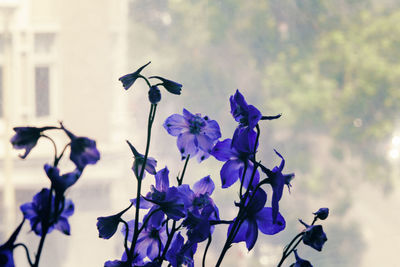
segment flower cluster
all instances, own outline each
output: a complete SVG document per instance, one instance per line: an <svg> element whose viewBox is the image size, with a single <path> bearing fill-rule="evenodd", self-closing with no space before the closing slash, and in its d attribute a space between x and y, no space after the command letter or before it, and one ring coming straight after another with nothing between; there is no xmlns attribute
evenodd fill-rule
<svg viewBox="0 0 400 267"><path fill-rule="evenodd" d="M52 164L48 163L44 164L44 170L50 182L50 188L44 188L34 196L32 201L21 205L20 209L23 215L24 219L7 242L0 247L0 266L14 267L13 250L18 246L22 246L26 249L27 259L31 267L32 266L38 267L44 241L47 235L56 229L67 235L70 235L70 226L68 219L74 212L74 205L72 200L64 198L66 190L76 183L81 176L83 171L87 165L96 163L100 158L100 154L97 149L95 141L86 137L77 136L67 129L61 122L59 127L53 126L39 127L18 127L14 128L15 134L11 139L11 143L15 149L23 149L26 151L19 156L25 159L41 138L46 139L51 141L54 146L54 159ZM28 248L22 243L14 244L25 220L29 220L32 231L41 238L34 261L30 258ZM64 147L62 151L58 154L57 146L55 141L48 134L49 130L53 131L57 130L65 133L69 141ZM72 170L61 174L58 164L63 157L68 147L70 148L70 153L69 157L76 167Z"/></svg>
<svg viewBox="0 0 400 267"><path fill-rule="evenodd" d="M183 109L182 114L174 114L166 118L163 126L168 134L177 138L176 143L181 156L181 160L185 160L183 168L176 178L176 183L170 182L168 166L157 170L157 160L149 156L150 138L157 106L162 98L157 86L163 86L169 93L180 94L182 85L158 76L145 77L141 73L148 63L137 70L120 78L126 90L139 78L144 79L149 87L150 110L147 131L147 140L145 153L141 155L131 142L127 141L134 157L134 161L132 169L137 179L137 188L136 197L132 199L129 207L113 215L98 218L97 225L100 238L109 239L116 233L119 225L123 225L121 232L124 236L124 250L121 259L104 262L106 267L119 266L161 266L165 260L172 266L194 266L194 255L197 251L198 244L208 240L203 257L203 263L215 229L221 224L228 225L227 238L215 266L220 266L225 255L233 243L245 242L248 250L253 248L260 232L267 235L274 235L285 229L286 223L279 209L279 203L282 197L285 185L290 189L294 173L284 174L285 158L275 149L276 156L281 160L279 165L270 169L257 160L256 156L259 145L261 121L278 119L281 115L265 116L254 106L247 103L244 97L238 90L230 98L231 115L238 124L231 138L220 139L222 135L218 123L206 116ZM240 181L239 199L233 203L237 210L237 214L234 218L222 219L213 196L216 186L212 178L208 175L200 179L192 185L183 183L189 160L195 156L200 164L211 156L223 163L220 172L221 187L225 189ZM304 243L320 250L324 241L322 227L312 225L301 234ZM142 194L142 182L146 172L154 177L154 182L147 194ZM272 188L271 203L267 203L266 184ZM134 217L128 220L122 217L129 217L128 209L135 207ZM320 219L326 218L323 210L315 214ZM299 266L305 266L295 250L296 256ZM149 79L157 78L161 83L151 84Z"/></svg>

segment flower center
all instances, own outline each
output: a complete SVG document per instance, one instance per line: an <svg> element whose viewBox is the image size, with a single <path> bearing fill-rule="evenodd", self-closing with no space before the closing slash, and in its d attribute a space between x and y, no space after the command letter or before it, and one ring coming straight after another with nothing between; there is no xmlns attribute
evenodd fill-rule
<svg viewBox="0 0 400 267"><path fill-rule="evenodd" d="M198 134L200 133L202 128L204 127L206 123L205 123L204 119L197 115L193 117L189 120L189 129L191 134Z"/></svg>
<svg viewBox="0 0 400 267"><path fill-rule="evenodd" d="M151 229L151 230L149 234L149 237L153 239L158 239L159 234L159 230L155 228Z"/></svg>

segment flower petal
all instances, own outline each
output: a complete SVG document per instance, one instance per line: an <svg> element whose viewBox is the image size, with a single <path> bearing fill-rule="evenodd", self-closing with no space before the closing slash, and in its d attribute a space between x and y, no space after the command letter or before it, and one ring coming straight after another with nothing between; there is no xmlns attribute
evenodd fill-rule
<svg viewBox="0 0 400 267"><path fill-rule="evenodd" d="M222 141L218 141L214 147L213 148L210 154L214 156L217 160L222 161L227 161L230 159L231 159L237 155L231 147L231 139L226 139Z"/></svg>
<svg viewBox="0 0 400 267"><path fill-rule="evenodd" d="M70 235L70 226L67 219L63 217L60 217L56 224L54 225L55 229L56 229L67 235Z"/></svg>
<svg viewBox="0 0 400 267"><path fill-rule="evenodd" d="M174 136L178 136L180 134L189 130L189 126L187 122L183 116L179 114L173 114L166 119L163 125L164 127L170 135Z"/></svg>
<svg viewBox="0 0 400 267"><path fill-rule="evenodd" d="M220 128L218 124L215 120L206 120L207 123L203 130L203 133L207 135L210 139L215 140L219 139L221 136Z"/></svg>
<svg viewBox="0 0 400 267"><path fill-rule="evenodd" d="M214 141L207 136L203 134L198 134L200 135L196 135L197 140L199 148L204 151L208 153L211 153L213 146Z"/></svg>
<svg viewBox="0 0 400 267"><path fill-rule="evenodd" d="M222 188L227 188L229 187L236 182L239 178L239 171L243 166L243 162L239 160L229 160L222 167L220 172L222 184Z"/></svg>
<svg viewBox="0 0 400 267"><path fill-rule="evenodd" d="M195 183L193 187L193 191L198 195L203 194L203 195L207 193L209 195L211 195L215 188L215 185L210 176L208 175Z"/></svg>
<svg viewBox="0 0 400 267"><path fill-rule="evenodd" d="M186 157L189 153L192 157L193 156L197 153L198 149L197 147L195 135L188 133L182 133L184 134L180 134L177 139L177 145L183 157Z"/></svg>
<svg viewBox="0 0 400 267"><path fill-rule="evenodd" d="M169 171L167 167L166 167L161 170L157 172L155 176L156 186L155 188L159 191L165 192L169 187Z"/></svg>
<svg viewBox="0 0 400 267"><path fill-rule="evenodd" d="M273 235L285 229L286 224L285 220L282 215L278 213L275 225L273 222L272 213L272 208L268 207L264 207L261 211L257 213L256 218L258 226L258 227L262 233L269 235Z"/></svg>

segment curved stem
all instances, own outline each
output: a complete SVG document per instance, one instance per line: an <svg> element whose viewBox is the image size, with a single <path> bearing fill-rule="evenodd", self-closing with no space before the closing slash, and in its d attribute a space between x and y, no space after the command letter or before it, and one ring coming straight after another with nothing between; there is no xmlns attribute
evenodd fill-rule
<svg viewBox="0 0 400 267"><path fill-rule="evenodd" d="M57 147L54 140L50 137L46 135L42 134L41 135L41 136L49 140L50 140L53 145L54 149L54 163L56 163L57 159L58 152L57 151Z"/></svg>
<svg viewBox="0 0 400 267"><path fill-rule="evenodd" d="M14 245L14 249L20 246L24 248L26 253L27 259L29 263L30 266L33 266L32 259L31 261L29 250L25 244L21 243L18 243Z"/></svg>
<svg viewBox="0 0 400 267"><path fill-rule="evenodd" d="M54 164L55 168L57 166L59 161L60 161L64 154L64 153L68 147L69 147L71 143L68 143L63 149L61 153L55 160Z"/></svg>
<svg viewBox="0 0 400 267"><path fill-rule="evenodd" d="M301 232L293 238L293 239L285 249L284 251L281 259L277 266L278 267L280 267L288 256L292 253L303 239L304 232ZM290 246L293 244L298 237L301 237L291 249L289 251ZM318 218L319 217L315 216L311 225L314 225Z"/></svg>
<svg viewBox="0 0 400 267"><path fill-rule="evenodd" d="M132 257L130 253L129 252L128 241L129 231L129 227L128 223L124 220L120 218L120 222L122 222L125 226L125 231L124 244L125 252L127 255L129 261L133 260L130 258Z"/></svg>
<svg viewBox="0 0 400 267"><path fill-rule="evenodd" d="M202 267L206 267L205 266L206 255L209 247L212 241L212 236L210 233L207 244L205 248L203 257L202 262Z"/></svg>
<svg viewBox="0 0 400 267"><path fill-rule="evenodd" d="M138 75L138 78L140 78L144 79L147 84L150 89L151 87L151 85L148 79L145 77L141 75Z"/></svg>

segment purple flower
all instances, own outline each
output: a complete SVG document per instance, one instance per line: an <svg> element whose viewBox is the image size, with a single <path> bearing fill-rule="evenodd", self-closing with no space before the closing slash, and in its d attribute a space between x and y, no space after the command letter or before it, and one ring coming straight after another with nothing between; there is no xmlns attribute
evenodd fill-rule
<svg viewBox="0 0 400 267"><path fill-rule="evenodd" d="M156 78L160 80L161 80L162 83L160 85L164 87L167 91L173 94L179 95L181 94L182 84L180 84L176 82L169 80L159 76L152 76L148 78L150 79L152 78Z"/></svg>
<svg viewBox="0 0 400 267"><path fill-rule="evenodd" d="M128 210L129 210L132 205L132 203L129 207L118 213L114 215L105 217L98 217L96 226L97 226L100 238L108 239L112 237L115 233L121 220L121 216Z"/></svg>
<svg viewBox="0 0 400 267"><path fill-rule="evenodd" d="M207 116L203 117L199 114L194 115L185 109L183 109L183 116L179 114L174 114L167 118L163 126L171 136L177 136L177 145L183 159L189 155L193 157L197 154L199 162L200 162L209 157L211 151L215 141L221 137L220 129L218 123L214 120L210 120Z"/></svg>
<svg viewBox="0 0 400 267"><path fill-rule="evenodd" d="M153 208L155 207L159 208L166 214L168 218L170 218L174 220L178 220L185 217L186 215L185 205L188 201L186 196L179 191L176 187L169 187L165 192L159 191L152 185L152 192L149 192L144 199L149 202L153 203Z"/></svg>
<svg viewBox="0 0 400 267"><path fill-rule="evenodd" d="M254 128L262 117L262 115L260 111L252 105L248 105L242 94L237 90L235 94L232 96L230 98L231 113L234 118L239 124L234 133L232 140L232 144L236 144L236 141L240 143L249 138L249 134L253 134Z"/></svg>
<svg viewBox="0 0 400 267"><path fill-rule="evenodd" d="M0 245L0 266L5 267L15 267L13 255L13 249L15 248L14 244L19 233L24 223L25 219L24 217L24 219L6 242L2 245Z"/></svg>
<svg viewBox="0 0 400 267"><path fill-rule="evenodd" d="M327 208L320 208L317 212L313 213L317 218L321 220L325 220L328 217L329 213L329 209Z"/></svg>
<svg viewBox="0 0 400 267"><path fill-rule="evenodd" d="M294 252L296 260L296 262L289 266L292 267L313 267L310 262L299 257L297 253L297 251L295 248Z"/></svg>
<svg viewBox="0 0 400 267"><path fill-rule="evenodd" d="M268 183L270 183L272 187L273 192L272 201L273 221L275 222L277 219L279 208L279 202L282 196L283 192L284 185L287 185L289 189L291 180L295 177L294 173L288 174L282 174L283 169L285 164L285 161L281 154L280 154L275 150L274 150L277 155L281 158L281 162L279 166L280 167L276 166L272 169L272 171L268 169L263 166L261 166L263 172L267 174L268 178L269 178Z"/></svg>
<svg viewBox="0 0 400 267"><path fill-rule="evenodd" d="M261 112L256 108L252 105L248 105L242 94L237 90L234 95L230 97L231 114L238 123L239 121L239 127L248 127L252 129L257 125L262 116Z"/></svg>
<svg viewBox="0 0 400 267"><path fill-rule="evenodd" d="M266 193L260 188L253 194L255 194L251 201L246 205L246 211L244 216L244 220L239 229L239 230L233 240L233 243L237 243L242 241L246 241L246 246L250 251L255 244L258 236L258 228L263 234L273 235L281 231L285 228L285 221L279 212L275 223L272 222L272 209L268 207L264 207L267 199ZM233 223L229 225L228 234L229 235L232 229Z"/></svg>
<svg viewBox="0 0 400 267"><path fill-rule="evenodd" d="M244 183L243 183L246 188L249 186L250 181L254 168L254 164L249 160L253 157L253 153L249 152L253 149L250 149L251 145L255 143L249 142L241 146L242 150L238 150L236 147L231 145L231 139L226 139L223 141L218 141L214 147L211 153L218 161L226 161L220 172L221 179L222 183L222 188L227 188L234 184L238 179L242 179L244 170L247 164L247 168L244 179ZM259 173L256 169L252 184L253 188L258 184L259 180ZM254 138L255 141L255 135Z"/></svg>
<svg viewBox="0 0 400 267"><path fill-rule="evenodd" d="M175 235L172 243L170 248L166 254L166 258L169 263L174 267L179 267L185 265L189 267L194 267L194 262L193 257L197 249L197 244L195 243L188 243L184 244L184 239L180 233L176 234L178 235Z"/></svg>
<svg viewBox="0 0 400 267"><path fill-rule="evenodd" d="M33 197L33 201L24 204L19 207L23 213L25 218L29 220L33 231L40 236L42 235L42 227L45 222L50 222L50 224L47 233L50 233L54 228L62 232L67 235L70 235L70 226L68 222L68 218L73 214L74 210L74 206L71 200L65 199L60 203L56 206L54 196L50 196L50 189L44 188ZM51 207L48 206L51 202ZM50 214L48 212L50 208ZM51 200L49 204L49 199Z"/></svg>
<svg viewBox="0 0 400 267"><path fill-rule="evenodd" d="M142 170L142 168L144 164L144 155L140 154L131 143L127 140L126 140L133 154L135 159L133 163L132 169L138 179L140 178L140 174ZM156 174L156 169L157 162L154 158L150 157L148 157L146 161L145 171L146 171L151 174ZM143 172L143 179L145 176L145 172Z"/></svg>
<svg viewBox="0 0 400 267"><path fill-rule="evenodd" d="M57 193L58 194L63 195L66 189L73 185L79 178L81 176L82 172L81 170L77 168L73 171L72 172L61 175L60 176L60 172L59 168L51 166L52 165L46 164L44 166L45 171L47 175L51 181L52 185Z"/></svg>
<svg viewBox="0 0 400 267"><path fill-rule="evenodd" d="M41 137L41 133L46 130L53 129L58 129L55 127L44 127L40 128L32 127L16 127L14 128L15 134L10 140L12 144L15 149L25 149L25 153L19 156L24 159L30 152L37 143L38 139Z"/></svg>
<svg viewBox="0 0 400 267"><path fill-rule="evenodd" d="M138 69L134 72L133 73L127 74L119 78L119 81L121 81L125 90L128 90L133 84L136 80L136 79L140 77L140 73L145 67L151 63L152 62L148 62L148 63L144 65Z"/></svg>
<svg viewBox="0 0 400 267"><path fill-rule="evenodd" d="M321 251L324 244L327 240L326 234L324 233L322 225L308 225L301 220L299 220L306 228L304 231L303 239L303 243L319 251Z"/></svg>
<svg viewBox="0 0 400 267"><path fill-rule="evenodd" d="M151 86L148 93L149 101L153 104L157 104L161 99L161 95L160 91L157 86L153 85L155 86Z"/></svg>
<svg viewBox="0 0 400 267"><path fill-rule="evenodd" d="M78 137L76 136L68 130L61 124L62 128L69 137L71 141L70 145L71 147L70 159L75 164L78 169L83 170L87 164L96 164L100 158L100 154L96 147L96 142L93 140L86 137Z"/></svg>
<svg viewBox="0 0 400 267"><path fill-rule="evenodd" d="M165 229L162 224L164 217L164 213L160 211L152 212L156 209L153 207L145 217L144 220L146 220L146 217L153 213L143 231L139 234L137 242L137 251L145 252L146 256L150 259L153 260L158 256L160 251L162 251L167 240L167 235Z"/></svg>
<svg viewBox="0 0 400 267"><path fill-rule="evenodd" d="M183 226L184 226L188 229L187 234L189 243L198 243L203 241L207 239L212 233L215 227L211 225L210 220L216 220L220 218L216 213L215 207L211 203L202 208L201 212L196 209L192 211L188 212L187 216L183 222Z"/></svg>

